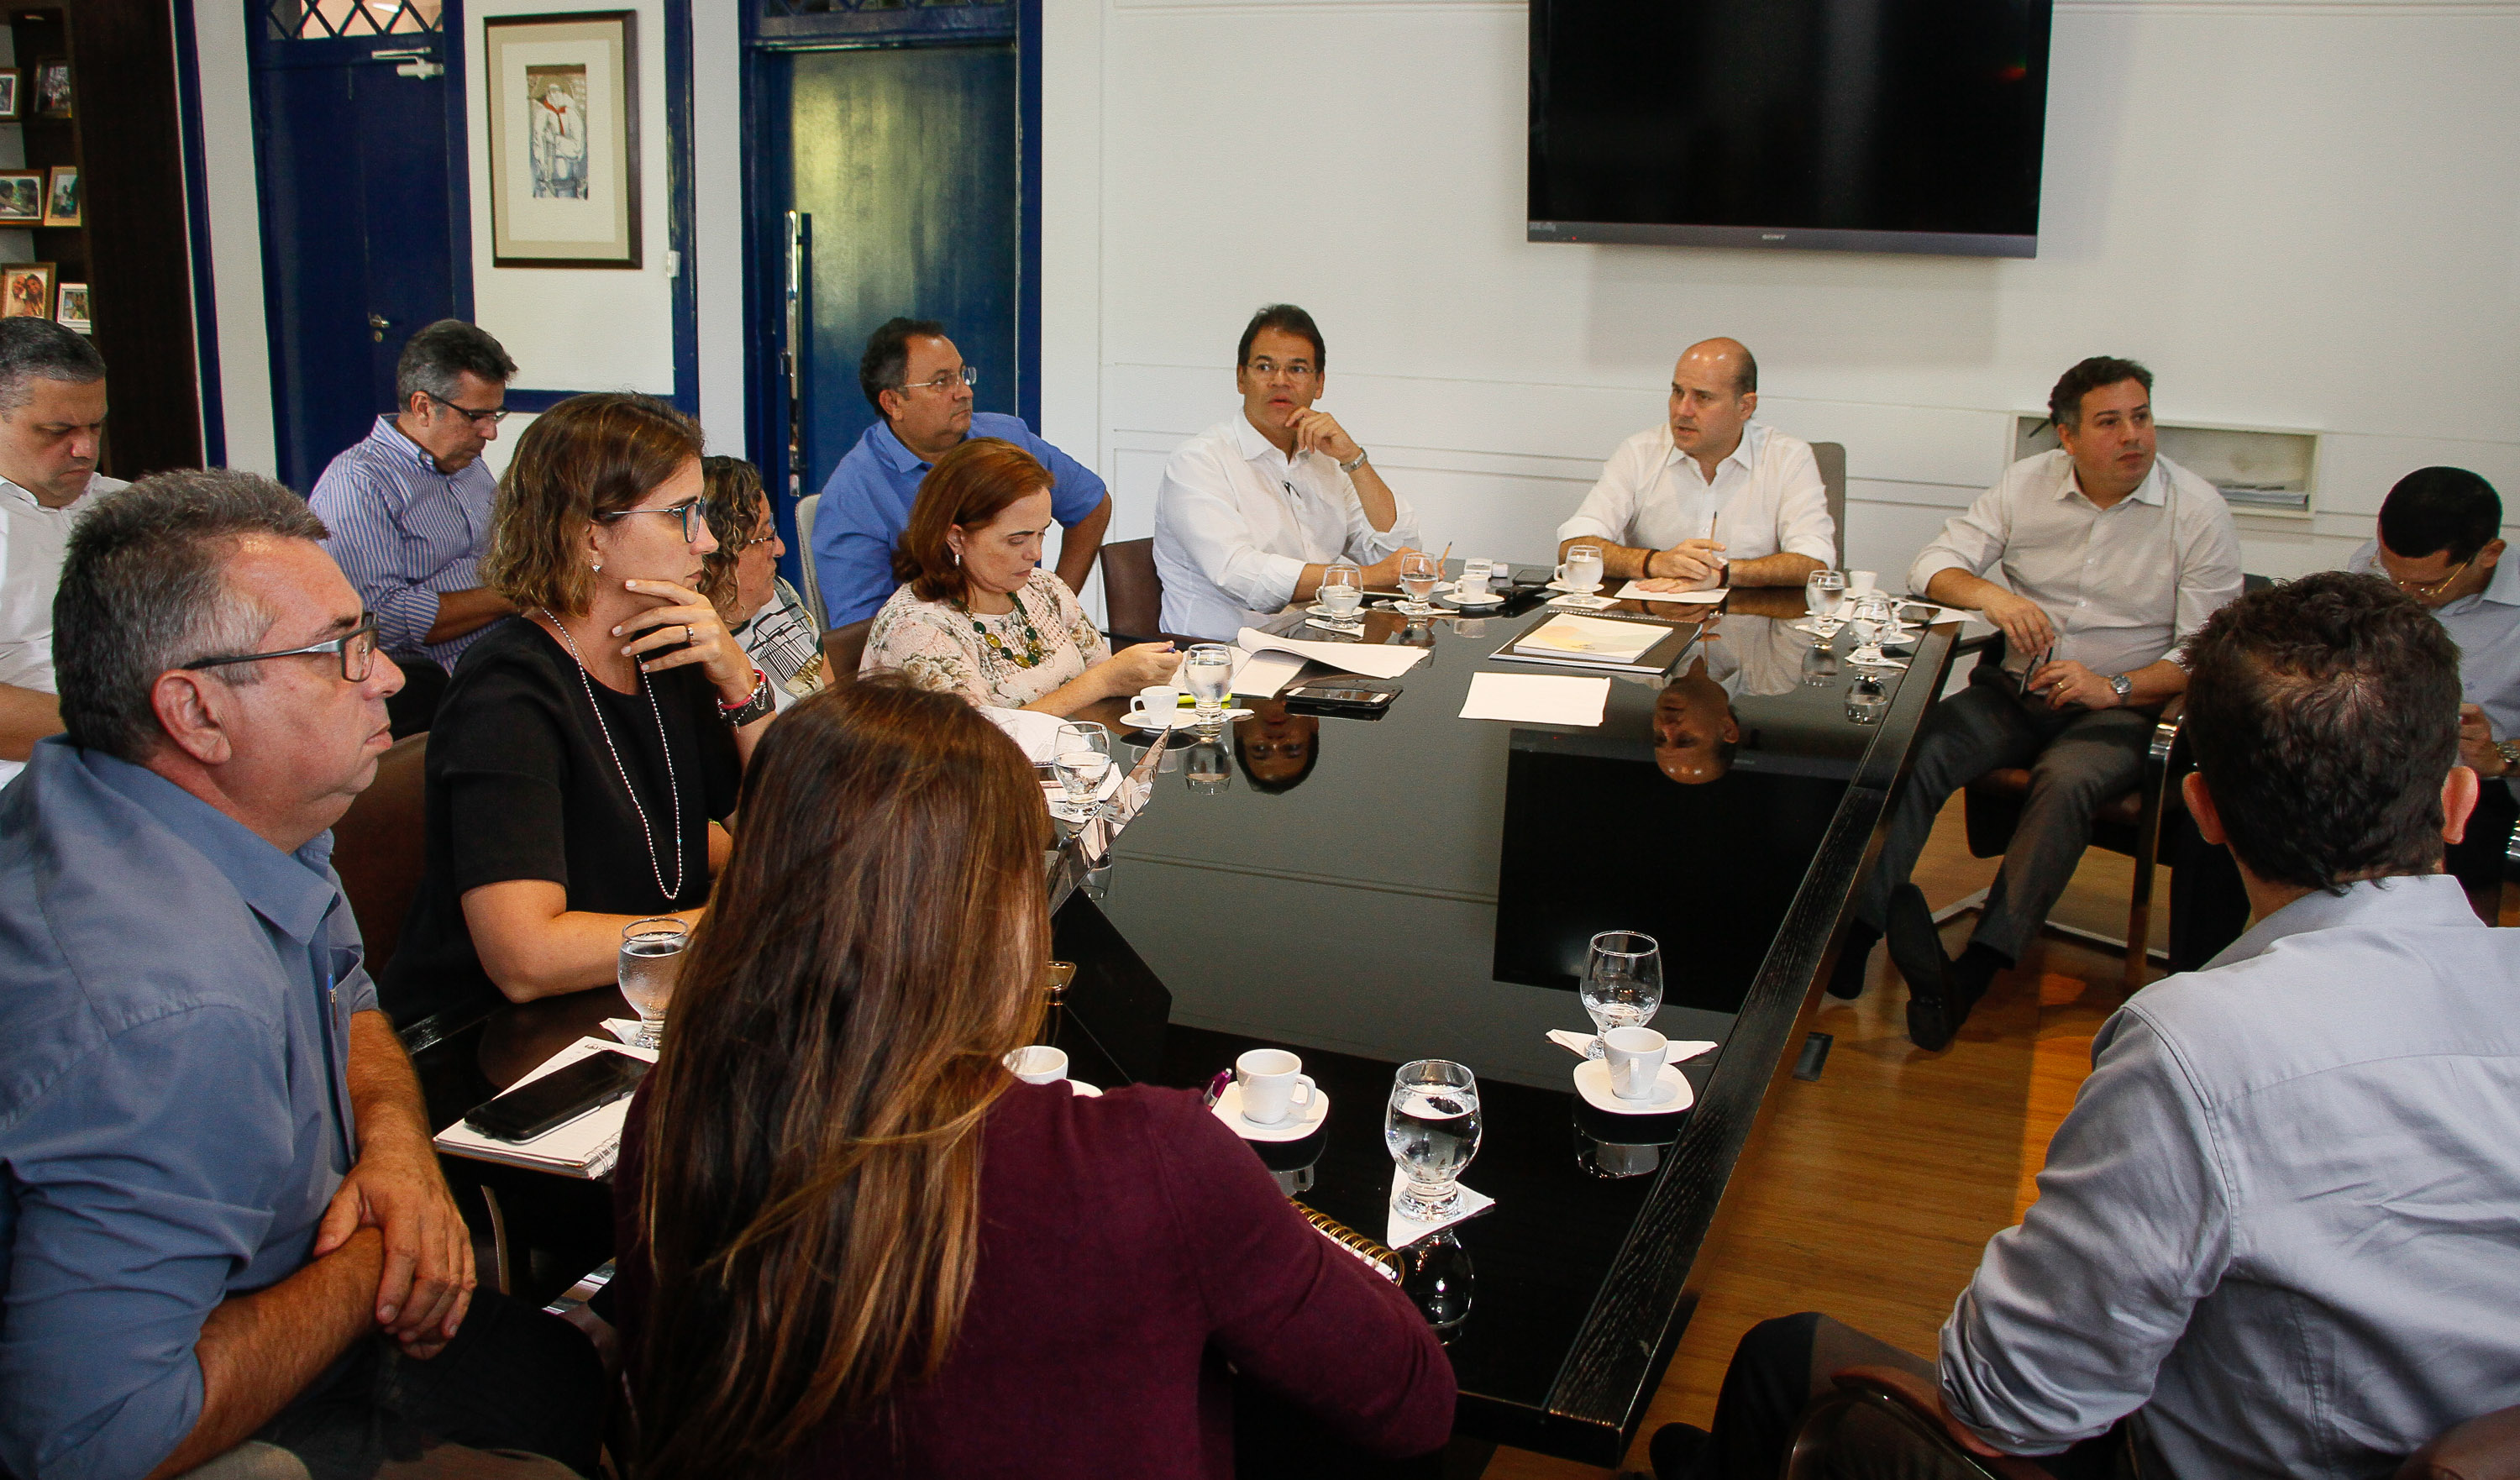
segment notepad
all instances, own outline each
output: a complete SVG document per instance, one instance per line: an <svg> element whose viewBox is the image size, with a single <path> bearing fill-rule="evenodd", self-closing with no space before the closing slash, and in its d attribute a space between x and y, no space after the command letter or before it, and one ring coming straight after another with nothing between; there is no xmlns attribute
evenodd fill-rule
<svg viewBox="0 0 2520 1480"><path fill-rule="evenodd" d="M527 1142L512 1143L485 1136L460 1121L433 1137L435 1147L446 1153L590 1180L608 1177L616 1161L630 1101L627 1097L608 1103ZM518 1085L531 1082L597 1052L617 1052L654 1062L656 1052L587 1036L580 1039L518 1079Z"/></svg>
<svg viewBox="0 0 2520 1480"><path fill-rule="evenodd" d="M1631 580L1615 595L1619 600L1712 605L1722 603L1729 594L1729 588L1671 592L1646 590L1642 582Z"/></svg>

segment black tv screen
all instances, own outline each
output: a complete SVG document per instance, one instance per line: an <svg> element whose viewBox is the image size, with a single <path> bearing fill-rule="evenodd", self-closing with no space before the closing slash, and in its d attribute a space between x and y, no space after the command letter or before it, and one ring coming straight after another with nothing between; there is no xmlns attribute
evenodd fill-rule
<svg viewBox="0 0 2520 1480"><path fill-rule="evenodd" d="M2035 256L2049 43L2050 0L1531 0L1528 187L1529 240L1909 251L2012 256Z"/></svg>

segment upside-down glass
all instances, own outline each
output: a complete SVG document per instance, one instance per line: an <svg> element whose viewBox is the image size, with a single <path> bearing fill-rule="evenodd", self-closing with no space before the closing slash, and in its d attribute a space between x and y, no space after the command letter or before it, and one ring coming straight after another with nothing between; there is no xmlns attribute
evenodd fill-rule
<svg viewBox="0 0 2520 1480"><path fill-rule="evenodd" d="M1845 599L1847 581L1843 572L1823 569L1811 572L1806 581L1806 602L1811 625L1818 635L1816 646L1826 646L1832 641L1841 621L1840 610Z"/></svg>
<svg viewBox="0 0 2520 1480"><path fill-rule="evenodd" d="M1466 1066L1446 1060L1426 1059L1403 1064L1396 1074L1386 1112L1386 1145L1401 1175L1393 1203L1402 1216L1424 1223L1452 1215L1461 1205L1458 1178L1476 1153L1481 1141L1482 1121L1476 1078Z"/></svg>
<svg viewBox="0 0 2520 1480"><path fill-rule="evenodd" d="M1233 672L1235 649L1221 644L1199 644L1191 648L1180 670L1184 685L1193 695L1197 730L1204 735L1215 735L1221 730Z"/></svg>
<svg viewBox="0 0 2520 1480"><path fill-rule="evenodd" d="M1400 584L1408 599L1396 608L1407 615L1419 616L1431 614L1434 610L1428 600L1441 577L1442 565L1438 556L1425 552L1410 551L1401 556L1398 570Z"/></svg>
<svg viewBox="0 0 2520 1480"><path fill-rule="evenodd" d="M1360 568L1355 563L1342 558L1328 563L1317 593L1318 604L1333 618L1344 619L1353 615L1363 603L1363 588Z"/></svg>
<svg viewBox="0 0 2520 1480"><path fill-rule="evenodd" d="M1635 930L1609 930L1593 937L1579 992L1581 1003L1597 1026L1597 1035L1587 1050L1587 1057L1601 1059L1605 1052L1598 1036L1615 1028L1649 1025L1662 1004L1665 987L1657 940Z"/></svg>
<svg viewBox="0 0 2520 1480"><path fill-rule="evenodd" d="M660 918L638 920L623 928L617 965L617 983L622 995L641 1019L641 1030L633 1046L652 1050L660 1048L665 1015L678 973L681 956L688 941L688 927L677 919Z"/></svg>
<svg viewBox="0 0 2520 1480"><path fill-rule="evenodd" d="M1060 726L1054 740L1053 768L1060 784L1066 802L1064 815L1073 820L1089 815L1110 766L1110 738L1103 726L1090 722L1071 721Z"/></svg>

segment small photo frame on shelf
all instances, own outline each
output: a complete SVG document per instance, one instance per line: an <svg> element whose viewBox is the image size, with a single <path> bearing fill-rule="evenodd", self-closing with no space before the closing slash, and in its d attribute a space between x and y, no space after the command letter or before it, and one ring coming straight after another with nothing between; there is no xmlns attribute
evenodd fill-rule
<svg viewBox="0 0 2520 1480"><path fill-rule="evenodd" d="M40 224L43 219L46 197L46 180L42 171L34 170L0 170L0 224Z"/></svg>
<svg viewBox="0 0 2520 1480"><path fill-rule="evenodd" d="M81 334L92 334L89 301L89 286L85 284L61 283L58 289L58 302L55 317L60 326Z"/></svg>
<svg viewBox="0 0 2520 1480"><path fill-rule="evenodd" d="M490 211L494 266L638 269L642 263L640 76L633 11L487 18L483 22L488 65Z"/></svg>
<svg viewBox="0 0 2520 1480"><path fill-rule="evenodd" d="M72 79L69 62L66 59L49 59L36 64L35 108L34 116L49 119L68 119L73 116Z"/></svg>
<svg viewBox="0 0 2520 1480"><path fill-rule="evenodd" d="M80 189L80 169L74 165L56 165L51 168L42 223L46 227L79 227L82 223L83 199Z"/></svg>
<svg viewBox="0 0 2520 1480"><path fill-rule="evenodd" d="M0 67L0 120L14 120L21 117L21 90L22 74L21 69L14 67Z"/></svg>
<svg viewBox="0 0 2520 1480"><path fill-rule="evenodd" d="M57 276L57 264L49 262L0 264L0 318L22 317L49 319L53 316L53 290Z"/></svg>

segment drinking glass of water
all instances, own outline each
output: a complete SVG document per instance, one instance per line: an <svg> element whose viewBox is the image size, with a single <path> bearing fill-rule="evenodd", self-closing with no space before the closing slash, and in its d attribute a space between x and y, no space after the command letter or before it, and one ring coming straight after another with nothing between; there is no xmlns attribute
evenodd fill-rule
<svg viewBox="0 0 2520 1480"><path fill-rule="evenodd" d="M1458 1178L1477 1152L1483 1125L1475 1077L1466 1066L1446 1060L1426 1059L1407 1063L1397 1071L1386 1113L1386 1145L1402 1176L1394 1203L1403 1216L1423 1223L1452 1215L1461 1205Z"/></svg>
<svg viewBox="0 0 2520 1480"><path fill-rule="evenodd" d="M1832 641L1839 625L1839 611L1845 600L1847 581L1843 572L1823 569L1811 572L1806 580L1806 602L1811 624L1819 635L1819 646L1826 646Z"/></svg>
<svg viewBox="0 0 2520 1480"><path fill-rule="evenodd" d="M623 928L617 965L617 983L624 998L641 1018L641 1030L633 1046L652 1050L660 1048L664 1019L688 935L688 926L677 919L660 918L638 920Z"/></svg>
<svg viewBox="0 0 2520 1480"><path fill-rule="evenodd" d="M1221 732L1234 664L1235 649L1221 644L1199 644L1191 648L1181 668L1184 685L1193 695L1197 730L1205 736Z"/></svg>
<svg viewBox="0 0 2520 1480"><path fill-rule="evenodd" d="M1328 564L1317 593L1317 601L1324 612L1334 619L1344 620L1352 616L1363 604L1362 572L1355 563L1342 558Z"/></svg>
<svg viewBox="0 0 2520 1480"><path fill-rule="evenodd" d="M1657 1013L1663 1000L1664 984L1658 943L1649 935L1628 930L1608 930L1594 936L1579 992L1581 1003L1597 1026L1597 1036L1588 1049L1588 1056L1599 1060L1605 1052L1598 1035L1621 1027L1647 1025Z"/></svg>
<svg viewBox="0 0 2520 1480"><path fill-rule="evenodd" d="M1873 591L1852 600L1844 606L1858 637L1859 647L1847 658L1849 665L1871 668L1905 668L1904 663L1886 656L1881 648L1882 640L1895 629L1894 605L1885 594Z"/></svg>
<svg viewBox="0 0 2520 1480"><path fill-rule="evenodd" d="M1434 610L1428 600L1441 577L1442 570L1440 559L1432 553L1413 551L1402 554L1398 569L1399 582L1408 599L1397 609L1408 615L1418 616L1431 614Z"/></svg>
<svg viewBox="0 0 2520 1480"><path fill-rule="evenodd" d="M1064 793L1067 814L1072 820L1089 815L1110 767L1110 741L1107 730L1092 722L1069 722L1058 727L1053 749L1053 767Z"/></svg>

